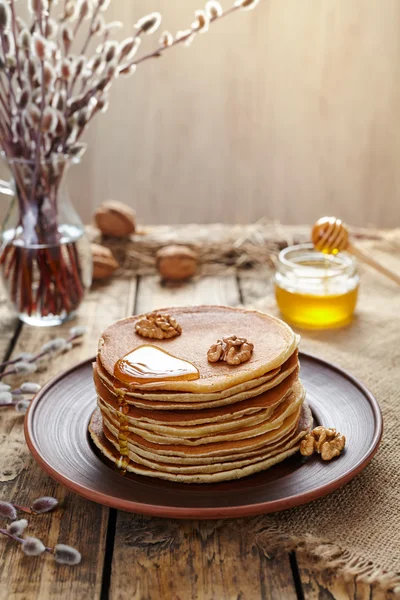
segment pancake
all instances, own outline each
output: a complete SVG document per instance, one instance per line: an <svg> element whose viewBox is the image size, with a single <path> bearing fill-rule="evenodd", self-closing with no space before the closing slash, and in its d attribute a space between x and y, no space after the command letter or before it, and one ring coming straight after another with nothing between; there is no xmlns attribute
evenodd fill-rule
<svg viewBox="0 0 400 600"><path fill-rule="evenodd" d="M292 455L298 451L301 439L310 429L312 425L311 413L307 405L303 404L296 431L287 441L278 446L268 455L268 451L264 456L255 457L254 462L249 462L245 459L233 461L231 463L217 464L212 466L207 464L197 467L181 467L177 469L162 463L153 463L153 466L145 465L141 459L141 463L132 461L127 465L127 472L183 483L210 483L238 479L267 469ZM94 442L104 455L116 464L119 458L119 452L112 443L104 434L99 413L95 413L92 418L89 429Z"/></svg>
<svg viewBox="0 0 400 600"><path fill-rule="evenodd" d="M131 439L131 434L161 445L184 444L190 446L195 446L217 442L223 442L231 440L240 440L258 436L271 430L279 428L287 416L298 409L303 401L304 395L304 391L301 384L298 380L294 385L289 397L284 399L275 410L271 416L261 423L251 426L241 426L240 420L237 424L237 427L227 431L222 431L212 432L207 435L198 435L189 437L183 433L182 435L160 435L151 431L140 428L137 424L133 425L128 423L125 431L130 432L127 439ZM118 431L119 422L115 415L103 412L103 416L106 420L109 430L111 423Z"/></svg>
<svg viewBox="0 0 400 600"><path fill-rule="evenodd" d="M227 389L262 376L283 364L296 348L299 340L291 328L279 319L256 311L218 306L200 306L198 307L179 307L160 310L171 315L182 326L182 334L175 338L160 340L151 340L151 344L191 363L199 370L200 375L199 379L190 381L160 381L135 386L136 389L151 390L155 389L199 393L208 393ZM100 340L98 352L99 361L109 376L114 377L114 367L118 360L149 341L136 333L135 325L144 315L119 320L104 331ZM209 363L207 359L207 351L214 342L232 333L256 343L251 360L234 366L224 362Z"/></svg>
<svg viewBox="0 0 400 600"><path fill-rule="evenodd" d="M309 419L304 422L303 429L299 424L291 435L286 438L284 442L246 458L237 456L233 459L211 463L207 461L203 464L182 467L181 465L176 466L172 464L146 459L134 452L130 452L130 457L133 462L152 468L158 469L164 472L185 474L204 473L215 473L223 471L228 471L240 467L250 465L290 449L296 445L304 436L309 431L312 419ZM111 443L118 449L118 443L115 437Z"/></svg>
<svg viewBox="0 0 400 600"><path fill-rule="evenodd" d="M154 401L158 403L164 401L172 401L193 403L193 400L204 402L222 399L244 392L253 388L258 387L269 381L279 374L282 370L287 369L298 363L298 354L297 347L290 357L279 367L270 371L265 375L221 391L197 394L198 393L173 392L169 391L165 392L159 390L147 391L136 389L131 390L123 388L124 394L128 402L135 403L129 399L134 398L143 399L147 401ZM110 376L101 364L98 356L94 368L94 369L105 385L116 394L121 391L121 383L114 387L115 378Z"/></svg>
<svg viewBox="0 0 400 600"><path fill-rule="evenodd" d="M154 454L163 454L180 457L189 456L210 456L215 455L220 456L227 455L231 456L237 452L257 450L268 444L273 442L278 438L285 434L289 428L297 422L301 412L302 402L305 396L304 388L299 399L295 397L297 404L297 409L286 416L282 419L282 412L276 416L280 423L279 427L272 427L261 435L253 436L243 439L216 442L197 445L174 443L159 444L146 439L132 432L127 433L127 443L133 447L143 448ZM107 429L115 436L118 434L118 427L110 421L106 420ZM280 410L286 411L286 407ZM286 402L290 403L290 399Z"/></svg>
<svg viewBox="0 0 400 600"><path fill-rule="evenodd" d="M247 458L258 456L261 452L281 443L284 438L292 435L296 429L301 414L301 410L287 418L280 428L269 432L263 439L263 445L252 450L238 448L237 444L228 449L224 448L222 450L214 451L208 449L208 452L199 452L195 455L187 453L177 456L169 452L168 447L166 453L160 452L154 452L151 447L143 447L128 441L128 448L130 452L135 453L143 457L161 462L182 465L201 465L205 463L227 462L241 458ZM118 447L117 435L117 431L112 425L113 433L107 426L103 418L103 426L104 432L107 438ZM99 418L101 418L101 414L99 410Z"/></svg>
<svg viewBox="0 0 400 600"><path fill-rule="evenodd" d="M203 434L215 430L222 430L232 422L245 417L257 415L262 411L272 411L286 396L291 390L298 377L298 369L270 390L252 398L221 407L197 410L182 410L156 411L139 409L130 405L124 413L129 424L166 433L170 430L179 430L189 436L197 431ZM105 406L115 417L119 411L120 405L115 396L103 395L99 397L99 407ZM101 390L97 387L98 394Z"/></svg>
<svg viewBox="0 0 400 600"><path fill-rule="evenodd" d="M271 444L278 443L286 435L291 435L296 428L300 417L299 414L289 416L278 430L272 430L265 442L265 449ZM224 452L218 455L214 452L207 455L206 459L208 463L221 462L233 460L238 457L245 458L258 455L260 451L259 449L251 450L241 450L236 448L229 452ZM156 456L162 462L169 463L194 465L199 464L204 464L205 459L203 455L195 456L187 455L175 456L172 454L165 454L158 452ZM131 451L151 460L155 457L150 447L147 448L136 446L128 440L128 446ZM109 430L104 422L100 409L96 409L93 415L93 419L97 420L104 425L104 429L106 436L115 441L118 430L113 426L114 434Z"/></svg>
<svg viewBox="0 0 400 600"><path fill-rule="evenodd" d="M170 473L184 474L205 473L216 473L250 465L279 454L295 446L304 436L308 429L306 430L297 430L281 444L272 448L268 451L260 452L248 458L242 458L236 457L236 460L231 460L223 462L219 462L211 463L207 462L203 464L191 466L175 466L168 463L158 462L154 462L148 459L145 459L139 455L132 452L129 455L131 460L135 463L148 467ZM111 442L117 450L118 443L115 437Z"/></svg>
<svg viewBox="0 0 400 600"><path fill-rule="evenodd" d="M226 394L225 397L213 400L211 394L207 395L212 398L202 401L197 400L200 396L193 397L191 401L187 402L181 401L181 396L179 393L171 394L164 394L163 398L158 401L150 401L123 393L124 401L128 404L144 410L158 411L163 410L169 411L176 410L193 410L213 408L230 405L251 398L258 396L279 384L298 368L298 356L296 351L282 366L278 374L261 385L238 393L233 395ZM106 383L96 365L94 367L94 378L99 397L101 397L109 403L119 403L118 398L122 397L116 394ZM187 394L182 394L182 396L187 396Z"/></svg>
<svg viewBox="0 0 400 600"><path fill-rule="evenodd" d="M254 426L265 421L272 415L274 408L264 410L260 410L250 415L240 417L229 421L227 420L217 423L212 423L208 425L195 425L191 427L182 427L178 425L170 427L152 423L141 422L137 423L128 420L128 427L130 431L147 431L162 435L182 437L191 437L195 438L207 436L213 433L227 431L243 427ZM104 415L110 420L118 423L118 419L117 412L106 405L98 398L98 406Z"/></svg>

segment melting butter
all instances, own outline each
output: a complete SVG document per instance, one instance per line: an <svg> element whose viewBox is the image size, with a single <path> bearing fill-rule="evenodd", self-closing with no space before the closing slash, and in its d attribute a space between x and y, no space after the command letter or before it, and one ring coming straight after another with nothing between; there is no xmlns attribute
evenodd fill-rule
<svg viewBox="0 0 400 600"><path fill-rule="evenodd" d="M114 369L114 376L121 382L126 384L137 385L161 381L186 381L199 379L199 370L191 363L187 361L176 357L162 349L156 346L150 345L142 345L118 360Z"/></svg>

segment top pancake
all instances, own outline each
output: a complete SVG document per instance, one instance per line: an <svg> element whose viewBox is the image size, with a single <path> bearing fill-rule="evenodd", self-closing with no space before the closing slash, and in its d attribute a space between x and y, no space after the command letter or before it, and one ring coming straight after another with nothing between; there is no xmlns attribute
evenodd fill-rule
<svg viewBox="0 0 400 600"><path fill-rule="evenodd" d="M192 381L162 381L134 386L138 389L149 390L167 390L197 393L207 393L228 389L236 385L260 377L283 364L294 351L298 343L298 338L289 326L277 318L255 311L218 306L200 306L196 307L178 307L159 310L173 316L182 328L182 335L171 339L156 340L140 337L135 330L135 324L142 316L129 317L116 322L102 333L99 346L98 357L104 369L113 377L115 362L143 344L152 344L195 365L199 371L200 379ZM224 362L209 363L207 359L207 351L217 340L229 335L234 335L245 338L255 345L251 360L236 366L231 366Z"/></svg>

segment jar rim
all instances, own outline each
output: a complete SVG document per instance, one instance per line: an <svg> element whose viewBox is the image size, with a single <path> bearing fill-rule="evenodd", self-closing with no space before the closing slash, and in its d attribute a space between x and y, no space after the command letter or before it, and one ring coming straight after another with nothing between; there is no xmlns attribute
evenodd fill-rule
<svg viewBox="0 0 400 600"><path fill-rule="evenodd" d="M304 265L294 260L289 256L292 254L296 254L300 258L304 252L304 256L310 258L310 254L314 259L328 261L329 267L335 271L327 276L334 276L354 271L356 267L356 261L352 256L345 252L341 252L334 255L332 254L328 254L315 250L313 243L304 243L295 245L289 246L280 251L278 258L279 263L283 266L289 269L296 269L297 272L302 271L305 275L309 269L312 268L312 265Z"/></svg>

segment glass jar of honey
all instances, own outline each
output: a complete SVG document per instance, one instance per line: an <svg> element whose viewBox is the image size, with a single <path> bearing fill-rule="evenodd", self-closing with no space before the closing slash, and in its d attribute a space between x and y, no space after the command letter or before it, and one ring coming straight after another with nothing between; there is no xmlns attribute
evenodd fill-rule
<svg viewBox="0 0 400 600"><path fill-rule="evenodd" d="M310 329L338 327L343 326L351 322L357 300L359 284L359 277L355 258L344 252L332 255L316 251L312 244L302 244L286 248L279 253L275 278L275 291L277 304L285 320L296 326Z"/></svg>

